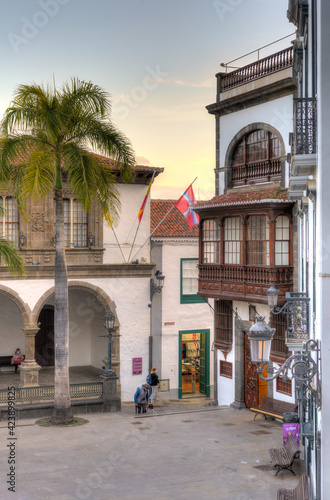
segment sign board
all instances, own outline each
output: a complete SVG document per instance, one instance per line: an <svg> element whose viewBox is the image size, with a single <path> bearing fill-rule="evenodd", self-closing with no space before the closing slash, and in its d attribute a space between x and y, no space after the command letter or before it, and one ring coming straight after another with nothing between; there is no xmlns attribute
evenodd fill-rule
<svg viewBox="0 0 330 500"><path fill-rule="evenodd" d="M139 358L132 358L132 375L141 375L142 373L142 357L137 357Z"/></svg>
<svg viewBox="0 0 330 500"><path fill-rule="evenodd" d="M284 423L283 426L283 444L284 446L286 442L290 435L292 435L294 436L296 440L298 445L299 445L299 423Z"/></svg>

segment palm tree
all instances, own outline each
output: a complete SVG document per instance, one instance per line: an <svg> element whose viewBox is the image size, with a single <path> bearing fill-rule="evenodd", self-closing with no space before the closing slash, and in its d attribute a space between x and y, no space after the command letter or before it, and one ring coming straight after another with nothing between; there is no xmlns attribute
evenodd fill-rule
<svg viewBox="0 0 330 500"><path fill-rule="evenodd" d="M59 89L49 86L45 87L35 84L18 86L15 92L13 101L6 111L1 125L0 154L0 176L9 182L21 210L25 210L25 200L30 196L43 197L50 192L54 194L55 202L55 315L54 319L55 339L55 400L52 421L63 425L72 419L72 415L69 386L68 346L69 322L67 272L65 253L63 202L63 181L67 182L85 211L89 210L94 202L99 203L105 215L110 215L113 221L118 214L119 196L114 174L111 168L101 155L105 155L113 159L125 179L131 175L131 169L135 163L134 154L128 139L114 127L110 120L110 107L109 94L91 82L86 82L73 78Z"/></svg>

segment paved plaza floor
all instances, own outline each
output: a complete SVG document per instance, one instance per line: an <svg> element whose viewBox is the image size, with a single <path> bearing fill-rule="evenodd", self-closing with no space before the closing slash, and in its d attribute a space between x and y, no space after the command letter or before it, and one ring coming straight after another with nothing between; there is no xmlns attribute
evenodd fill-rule
<svg viewBox="0 0 330 500"><path fill-rule="evenodd" d="M75 427L39 427L32 419L18 420L12 437L6 421L0 421L0 499L39 500L49 499L68 500L78 499L115 500L183 499L264 500L276 499L276 491L281 487L294 488L303 469L303 461L297 460L294 466L297 477L285 470L276 476L270 461L268 449L282 445L282 426L280 422L258 418L254 421L251 411L210 407L203 399L181 402L161 401L155 404L155 413L151 416L134 416L134 404L124 404L121 413L97 413L80 415L88 420L87 424ZM10 477L14 486L15 492L8 490Z"/></svg>

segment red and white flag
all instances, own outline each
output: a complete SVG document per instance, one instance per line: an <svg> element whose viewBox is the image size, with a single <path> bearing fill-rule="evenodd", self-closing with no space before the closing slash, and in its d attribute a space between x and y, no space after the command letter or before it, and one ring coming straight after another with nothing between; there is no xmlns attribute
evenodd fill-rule
<svg viewBox="0 0 330 500"><path fill-rule="evenodd" d="M199 219L198 215L194 212L193 207L197 205L194 194L193 189L191 184L184 193L175 204L175 207L185 216L191 229L194 225L199 223Z"/></svg>

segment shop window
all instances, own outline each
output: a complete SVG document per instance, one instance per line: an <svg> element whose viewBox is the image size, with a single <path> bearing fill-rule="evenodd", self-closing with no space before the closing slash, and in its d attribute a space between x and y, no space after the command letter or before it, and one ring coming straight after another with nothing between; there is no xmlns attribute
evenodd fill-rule
<svg viewBox="0 0 330 500"><path fill-rule="evenodd" d="M208 219L203 221L202 228L202 249L203 263L209 263L218 264L220 261L220 230L218 221L215 219Z"/></svg>
<svg viewBox="0 0 330 500"><path fill-rule="evenodd" d="M215 304L215 334L214 343L215 347L226 353L230 352L232 348L233 338L233 329L232 306L232 302L224 300L216 300L214 306Z"/></svg>
<svg viewBox="0 0 330 500"><path fill-rule="evenodd" d="M198 287L198 258L192 259L181 259L181 284L180 303L190 303L207 302L207 300L197 295Z"/></svg>
<svg viewBox="0 0 330 500"><path fill-rule="evenodd" d="M267 218L264 214L261 216L250 216L247 221L247 265L269 265L269 226Z"/></svg>
<svg viewBox="0 0 330 500"><path fill-rule="evenodd" d="M18 217L18 209L16 201L12 197L0 196L0 205L1 209L0 218L0 234L9 241L13 242L18 247L19 224Z"/></svg>
<svg viewBox="0 0 330 500"><path fill-rule="evenodd" d="M225 247L224 252L224 264L241 264L243 261L243 228L242 219L239 217L231 217L224 220L224 243Z"/></svg>

